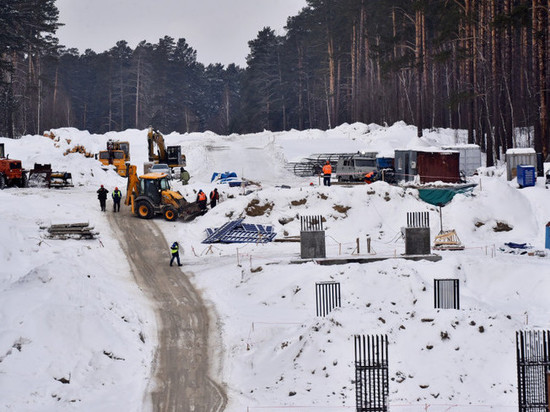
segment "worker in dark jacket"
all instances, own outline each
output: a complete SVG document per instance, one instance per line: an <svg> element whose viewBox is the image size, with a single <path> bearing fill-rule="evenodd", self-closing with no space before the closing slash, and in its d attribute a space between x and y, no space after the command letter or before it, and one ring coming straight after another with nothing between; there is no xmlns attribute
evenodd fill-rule
<svg viewBox="0 0 550 412"><path fill-rule="evenodd" d="M107 193L110 192L106 189L105 189L103 185L101 185L97 192L98 194L98 198L100 203L101 211L106 211L106 205Z"/></svg>
<svg viewBox="0 0 550 412"><path fill-rule="evenodd" d="M113 204L113 211L115 212L119 212L120 210L120 206L122 195L121 191L117 188L119 187L115 187L115 189L112 194Z"/></svg>
<svg viewBox="0 0 550 412"><path fill-rule="evenodd" d="M214 208L219 200L219 195L218 190L216 187L214 190L210 192L210 207L213 208Z"/></svg>
<svg viewBox="0 0 550 412"><path fill-rule="evenodd" d="M207 198L205 193L201 190L200 189L197 195L197 199L196 200L201 210L206 210L207 206Z"/></svg>
<svg viewBox="0 0 550 412"><path fill-rule="evenodd" d="M170 266L172 266L174 259L178 260L177 261L178 266L182 266L181 262L180 264L179 251L179 246L178 242L174 242L170 248L171 254Z"/></svg>

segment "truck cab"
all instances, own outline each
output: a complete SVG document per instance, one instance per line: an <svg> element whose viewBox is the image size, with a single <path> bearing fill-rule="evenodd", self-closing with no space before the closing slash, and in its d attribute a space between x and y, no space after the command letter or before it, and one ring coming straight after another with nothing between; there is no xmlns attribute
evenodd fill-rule
<svg viewBox="0 0 550 412"><path fill-rule="evenodd" d="M363 181L365 174L372 171L377 172L377 152L358 152L353 154L340 156L337 163L336 172L337 178L339 182L355 182Z"/></svg>

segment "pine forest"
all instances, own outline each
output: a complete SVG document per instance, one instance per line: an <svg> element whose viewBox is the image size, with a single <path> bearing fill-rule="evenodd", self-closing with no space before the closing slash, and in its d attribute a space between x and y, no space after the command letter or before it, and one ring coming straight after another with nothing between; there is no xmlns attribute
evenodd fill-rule
<svg viewBox="0 0 550 412"><path fill-rule="evenodd" d="M54 0L0 0L0 135L15 138L25 134L40 134L52 128L72 127L97 133L152 126L163 132L199 132L209 130L219 134L331 128L346 122L389 124L400 121L416 125L419 137L426 128L467 129L469 142L479 144L487 155L487 166L492 166L506 149L516 147L517 130L527 133L532 147L546 158L550 153L550 68L550 0L307 0L307 6L287 20L285 35L279 36L267 26L250 40L246 66L198 63L196 52L184 38L176 39L166 36L154 44L143 41L132 49L124 39L102 53L65 48L54 36L60 24Z"/></svg>

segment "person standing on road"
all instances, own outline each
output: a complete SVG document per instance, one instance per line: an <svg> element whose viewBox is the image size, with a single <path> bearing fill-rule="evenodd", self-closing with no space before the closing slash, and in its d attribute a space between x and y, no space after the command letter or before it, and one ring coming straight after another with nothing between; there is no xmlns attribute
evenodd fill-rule
<svg viewBox="0 0 550 412"><path fill-rule="evenodd" d="M323 177L323 182L324 186L330 186L331 181L332 167L329 160L327 160L325 165L324 165L322 169Z"/></svg>
<svg viewBox="0 0 550 412"><path fill-rule="evenodd" d="M182 266L181 262L180 264L179 251L179 246L178 242L174 242L170 248L171 254L170 266L172 266L174 259L177 261L178 266Z"/></svg>
<svg viewBox="0 0 550 412"><path fill-rule="evenodd" d="M214 208L219 200L219 193L217 188L214 189L214 190L210 192L210 207L213 208Z"/></svg>
<svg viewBox="0 0 550 412"><path fill-rule="evenodd" d="M103 185L101 185L97 192L98 194L98 198L100 203L101 211L106 211L106 205L107 193L110 192L106 189L105 189Z"/></svg>
<svg viewBox="0 0 550 412"><path fill-rule="evenodd" d="M115 189L112 194L113 204L113 212L119 212L120 210L121 197L122 197L121 191L117 188L119 187L115 187Z"/></svg>

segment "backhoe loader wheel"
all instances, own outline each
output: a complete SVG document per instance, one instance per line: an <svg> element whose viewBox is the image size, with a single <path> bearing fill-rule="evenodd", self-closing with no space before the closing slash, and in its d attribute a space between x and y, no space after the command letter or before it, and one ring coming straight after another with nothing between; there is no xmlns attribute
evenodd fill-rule
<svg viewBox="0 0 550 412"><path fill-rule="evenodd" d="M178 214L175 208L171 207L167 207L164 211L164 218L168 221L173 221L177 219L178 215Z"/></svg>
<svg viewBox="0 0 550 412"><path fill-rule="evenodd" d="M0 190L3 190L6 186L6 181L4 176L2 175L0 175Z"/></svg>
<svg viewBox="0 0 550 412"><path fill-rule="evenodd" d="M137 203L137 215L141 218L146 219L150 219L153 217L154 211L152 207L149 202L145 201L141 201Z"/></svg>

